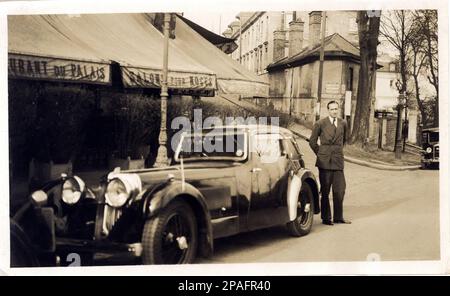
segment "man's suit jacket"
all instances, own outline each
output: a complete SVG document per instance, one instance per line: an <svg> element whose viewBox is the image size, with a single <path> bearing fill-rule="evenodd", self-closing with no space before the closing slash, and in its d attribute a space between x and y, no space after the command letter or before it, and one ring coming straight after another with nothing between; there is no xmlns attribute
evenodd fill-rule
<svg viewBox="0 0 450 296"><path fill-rule="evenodd" d="M344 162L343 147L346 141L347 131L347 122L337 117L337 128L334 127L328 116L320 120L315 123L312 132L309 143L310 146L317 156L316 166L322 169L333 170L344 170ZM320 145L317 143L320 136Z"/></svg>

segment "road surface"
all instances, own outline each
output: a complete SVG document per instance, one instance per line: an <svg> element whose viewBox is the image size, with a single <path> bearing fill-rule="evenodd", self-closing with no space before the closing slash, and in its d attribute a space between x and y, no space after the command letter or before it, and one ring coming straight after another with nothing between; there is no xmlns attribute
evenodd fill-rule
<svg viewBox="0 0 450 296"><path fill-rule="evenodd" d="M439 170L391 171L379 170L345 162L347 190L344 202L344 218L351 220L353 224L328 226L321 224L320 215L316 215L312 231L309 235L299 238L290 237L283 226L237 235L232 237L215 240L215 252L212 258L199 258L196 263L240 263L350 261L364 261L370 258L378 258L382 261L401 260L439 260L440 255L439 226ZM315 157L305 140L299 141L307 165L318 176L318 169L314 167Z"/></svg>

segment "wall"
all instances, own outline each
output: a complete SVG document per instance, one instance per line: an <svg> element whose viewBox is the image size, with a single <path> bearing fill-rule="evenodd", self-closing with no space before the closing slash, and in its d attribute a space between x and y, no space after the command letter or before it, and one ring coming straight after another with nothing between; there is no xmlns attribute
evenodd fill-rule
<svg viewBox="0 0 450 296"><path fill-rule="evenodd" d="M337 33L355 45L358 45L358 36L356 18L356 11L327 11L327 17L326 36L331 35Z"/></svg>
<svg viewBox="0 0 450 296"><path fill-rule="evenodd" d="M398 91L395 85L396 81L398 77L398 73L392 72L377 71L376 88L376 98L375 109L381 110L386 109L393 108L397 103Z"/></svg>
<svg viewBox="0 0 450 296"><path fill-rule="evenodd" d="M314 121L315 117L315 107L317 100L319 69L319 61L297 67L273 72L269 75L270 87L270 92L269 96L272 97L273 104L277 109L293 115L305 121ZM359 69L356 64L350 64L346 62L337 60L324 62L320 117L328 116L327 105L329 101L335 100L339 102L342 110L341 117L344 115L344 100L345 92L347 88L346 83L348 67L353 67L356 74ZM353 87L355 94L357 85L358 76L354 73L353 78Z"/></svg>
<svg viewBox="0 0 450 296"><path fill-rule="evenodd" d="M329 101L335 100L340 103L341 111L342 116L344 111L344 106L343 101L345 93L345 87L343 73L343 68L345 64L343 61L324 61L323 71L322 94L320 113L320 118L328 116L327 105ZM318 61L314 64L317 64L317 75L312 76L314 80L313 84L312 95L317 98L318 83L319 75L318 71L319 65Z"/></svg>
<svg viewBox="0 0 450 296"><path fill-rule="evenodd" d="M286 40L289 40L289 23L293 18L293 11L268 11L264 12L256 12L243 18L241 41L239 38L239 30L231 37L236 39L238 47L230 56L238 62L240 53L239 46L242 46L242 63L246 68L259 74L266 73L265 69L267 65L273 62L273 31L280 30L280 26L283 18L284 28L286 32ZM327 17L326 36L330 35L334 33L338 33L351 42L357 45L358 35L357 37L356 11L327 11ZM303 43L303 49L309 45L309 11L296 11L296 17L304 22ZM288 56L288 44L286 44L285 51L285 56ZM262 63L259 63L257 59L262 54Z"/></svg>

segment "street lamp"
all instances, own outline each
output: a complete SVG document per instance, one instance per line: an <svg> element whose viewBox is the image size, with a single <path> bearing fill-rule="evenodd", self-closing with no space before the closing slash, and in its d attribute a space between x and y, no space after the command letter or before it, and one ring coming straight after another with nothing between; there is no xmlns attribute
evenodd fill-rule
<svg viewBox="0 0 450 296"><path fill-rule="evenodd" d="M397 108L397 126L396 130L395 149L394 147L395 154L395 158L397 159L401 159L402 146L401 142L402 132L401 117L403 105L405 101L405 96L403 91L402 93L402 87L403 89L402 83L398 80L397 79L396 86L399 91L398 101Z"/></svg>
<svg viewBox="0 0 450 296"><path fill-rule="evenodd" d="M153 167L163 167L168 165L167 146L166 148L167 138L167 109L168 87L168 60L169 38L169 32L170 20L171 16L170 13L164 13L164 23L163 27L164 39L163 62L162 74L161 85L161 121L159 139L159 146L155 163Z"/></svg>

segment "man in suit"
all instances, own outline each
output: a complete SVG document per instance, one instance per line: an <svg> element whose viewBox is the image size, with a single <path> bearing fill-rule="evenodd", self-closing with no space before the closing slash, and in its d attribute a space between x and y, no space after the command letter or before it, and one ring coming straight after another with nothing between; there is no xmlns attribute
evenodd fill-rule
<svg viewBox="0 0 450 296"><path fill-rule="evenodd" d="M339 111L339 103L336 101L330 101L327 105L329 116L320 120L315 123L310 139L309 144L312 149L315 153L317 157L316 165L319 169L319 178L321 186L321 205L322 207L321 216L323 224L328 225L332 225L336 223L350 224L351 222L343 218L343 202L346 186L345 178L343 170L344 164L343 147L346 141L347 129L347 123L343 119L337 118ZM332 218L329 199L330 188L333 192L333 220ZM320 137L320 145L317 143Z"/></svg>

